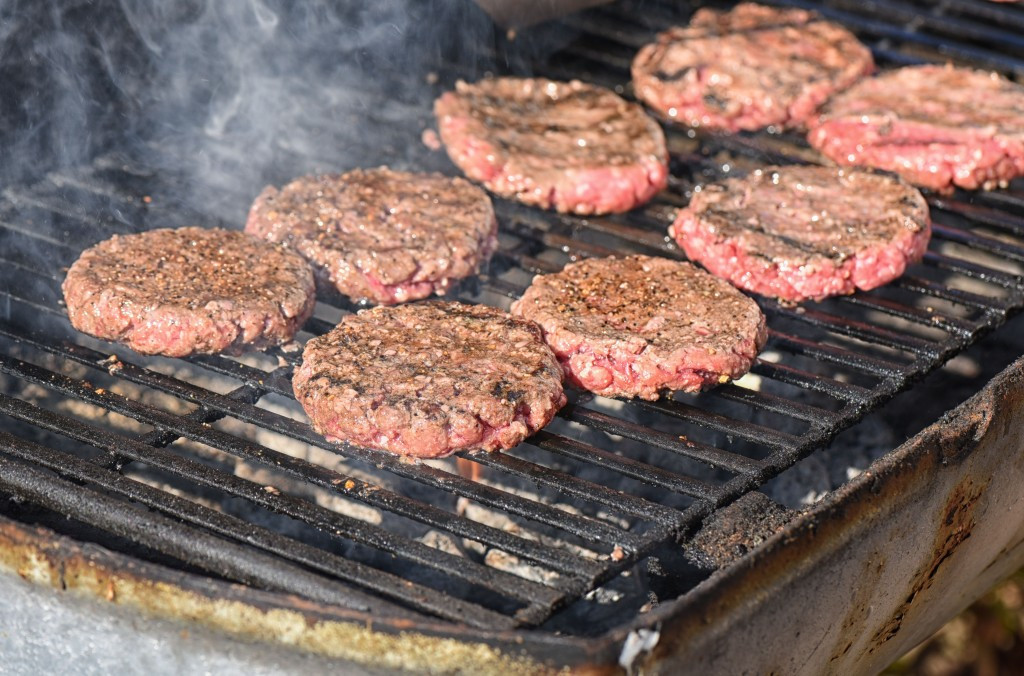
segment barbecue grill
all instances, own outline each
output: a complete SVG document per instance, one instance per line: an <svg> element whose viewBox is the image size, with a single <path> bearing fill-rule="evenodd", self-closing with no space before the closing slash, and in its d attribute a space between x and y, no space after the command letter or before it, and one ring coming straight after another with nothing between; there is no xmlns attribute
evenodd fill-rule
<svg viewBox="0 0 1024 676"><path fill-rule="evenodd" d="M964 352L996 364L992 341L1024 351L1006 322L1024 307L1024 188L928 196L935 223L930 251L902 279L875 291L795 307L761 299L771 333L767 349L746 378L703 394L625 403L574 392L554 423L509 453L459 455L471 472L459 472L453 461L409 462L384 452L328 443L311 430L291 395L290 376L301 355L289 346L242 357L147 358L71 331L61 304L62 273L84 247L115 233L192 224L238 227L261 182L202 183L180 168L198 164L252 178L227 125L196 146L108 131L89 142L82 162L46 157L6 184L0 204L0 416L0 562L28 580L246 638L290 646L368 668L503 670L558 669L844 673L881 669L1024 561L1024 505L1018 498L1024 472L1019 434L1024 413L1024 363L1017 362L990 381L975 376L972 397L833 493L798 513L771 501L759 490L881 407L914 412L933 392L926 376ZM619 2L514 34L478 30L455 50L437 47L409 72L386 72L387 84L362 92L359 105L330 117L344 123L316 130L317 149L277 137L261 178L280 184L301 173L386 163L398 168L456 170L417 139L431 123L429 102L461 77L473 80L487 72L578 78L629 94L628 66L634 52L662 28L686 21L693 8L660 2ZM819 161L797 134L709 135L668 128L672 175L669 189L649 205L628 214L585 218L547 213L497 199L501 244L486 272L453 291L462 300L507 308L536 274L555 271L574 258L631 252L683 258L665 232L675 213L702 184L766 164ZM859 3L769 3L812 8L852 29L872 48L881 67L946 60L1020 76L1024 71L1024 9L980 1ZM323 333L354 306L324 291L299 340Z"/></svg>

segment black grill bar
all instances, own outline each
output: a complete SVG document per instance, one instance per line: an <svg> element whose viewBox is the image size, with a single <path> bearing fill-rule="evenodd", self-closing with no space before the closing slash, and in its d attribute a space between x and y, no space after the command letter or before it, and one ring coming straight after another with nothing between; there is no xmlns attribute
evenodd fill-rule
<svg viewBox="0 0 1024 676"><path fill-rule="evenodd" d="M709 483L671 472L603 450L580 441L545 431L540 431L530 439L530 443L545 450L571 458L587 462L596 462L623 475L651 485L704 500L714 500L718 493L716 488Z"/></svg>
<svg viewBox="0 0 1024 676"><path fill-rule="evenodd" d="M93 525L214 573L266 588L292 593L333 605L358 610L379 610L390 615L403 615L378 599L371 598L349 587L323 580L298 567L265 555L260 555L200 530L182 527L179 523L130 504L63 480L56 479L40 470L0 456L0 488L6 492ZM0 431L0 448L29 461L55 465L54 470L61 471L61 461L74 465L74 459L60 457L49 449ZM111 489L126 492L143 500L151 495L144 485L128 486L129 480L116 474L115 477L97 477L101 481L109 481ZM484 618L477 616L487 624L496 621L506 625L512 624L503 616ZM164 493L159 499L164 502L178 502Z"/></svg>
<svg viewBox="0 0 1024 676"><path fill-rule="evenodd" d="M803 306L793 309L770 303L768 311L772 314L805 323L838 334L858 339L868 343L872 343L912 353L927 358L934 358L940 349L939 344L916 336L860 321Z"/></svg>
<svg viewBox="0 0 1024 676"><path fill-rule="evenodd" d="M976 328L973 322L964 321L958 318L945 315L937 311L926 308L913 307L894 301L878 297L864 296L851 296L843 298L841 302L847 303L870 309L919 324L943 329L948 333L966 337Z"/></svg>
<svg viewBox="0 0 1024 676"><path fill-rule="evenodd" d="M580 406L569 404L558 414L570 420L616 435L622 436L698 460L714 467L738 473L748 472L758 467L757 461L698 442L682 439L676 436Z"/></svg>
<svg viewBox="0 0 1024 676"><path fill-rule="evenodd" d="M708 429L717 431L776 449L791 449L796 447L800 441L798 437L754 423L731 418L667 398L654 401L642 401L637 404L640 408L661 412L677 419L689 421Z"/></svg>
<svg viewBox="0 0 1024 676"><path fill-rule="evenodd" d="M70 455L0 432L0 449L25 461L36 463L72 481L89 483L193 525L259 548L279 557L360 586L377 594L417 609L454 621L482 627L513 625L503 615L419 585L409 583L403 578L371 568L280 535L232 516L221 513L140 483ZM267 585L265 579L246 579L238 576L250 552L229 547L223 554L239 561L222 562L222 570L206 569L270 589L280 588ZM298 579L304 587L279 587L284 591L308 595L310 589L317 587L321 598L338 598L337 585L330 580L301 574ZM396 613L388 604L382 605L378 599L350 589L346 592L349 597L346 607L390 614ZM19 419L30 420L38 416L38 412L20 411L18 404L27 405L0 394L0 405L5 413L16 413ZM193 564L194 546L174 555ZM179 524L167 523L163 529L180 529Z"/></svg>
<svg viewBox="0 0 1024 676"><path fill-rule="evenodd" d="M347 497L358 499L369 504L497 547L543 564L573 576L592 578L598 574L599 566L489 527L464 520L455 519L448 513L425 504L404 498L357 479L314 465L304 464L294 458L259 445L199 425L110 393L99 394L63 376L0 356L4 369L19 369L16 374L46 386L54 386L58 383L67 391L98 405L206 444L214 448L289 471L295 476ZM348 537L369 543L381 548L394 546L387 544L387 534L357 536L368 527L360 522L355 522L358 533L347 533ZM118 372L132 382L147 384L144 377L131 378L133 370L156 375L125 362L119 362ZM443 556L435 561L435 567L443 569L449 565L460 566ZM86 365L101 364L102 359L75 359ZM508 582L513 589L518 582L517 578ZM109 440L111 444L119 442L121 438L115 437ZM328 529L337 530L338 524L331 524ZM73 346L78 353L86 348Z"/></svg>
<svg viewBox="0 0 1024 676"><path fill-rule="evenodd" d="M989 68L1007 71L1024 71L1024 60L1007 57L998 52L973 47L962 42L953 41L916 30L898 27L874 18L866 18L848 11L835 10L827 5L796 0L765 0L766 4L815 10L825 17L835 21L857 32L861 32L874 37L898 42L902 45L917 45L934 50L936 59L950 58Z"/></svg>
<svg viewBox="0 0 1024 676"><path fill-rule="evenodd" d="M961 259L948 255L932 251L924 253L923 263L939 269L957 273L967 277L998 285L1008 289L1013 289L1020 293L1020 277L974 262Z"/></svg>
<svg viewBox="0 0 1024 676"><path fill-rule="evenodd" d="M605 487L590 481L583 480L503 453L463 452L459 456L489 467L499 468L512 475L519 476L555 488L568 495L572 495L584 500L592 500L634 516L671 525L678 525L681 517L677 511L635 497L621 491Z"/></svg>
<svg viewBox="0 0 1024 676"><path fill-rule="evenodd" d="M895 285L912 292L930 296L935 298L949 301L980 310L985 313L1010 311L1014 304L1012 300L1000 298L994 295L983 295L958 289L951 288L909 273L894 282Z"/></svg>
<svg viewBox="0 0 1024 676"><path fill-rule="evenodd" d="M769 362L759 358L751 369L752 373L769 377L778 381L794 385L802 389L821 393L848 403L861 403L868 400L871 390L851 383L847 383L791 366Z"/></svg>
<svg viewBox="0 0 1024 676"><path fill-rule="evenodd" d="M1010 260L1024 262L1024 249L1011 245L999 240L965 231L948 225L933 224L933 236L950 241L968 245L973 249L993 253Z"/></svg>
<svg viewBox="0 0 1024 676"><path fill-rule="evenodd" d="M756 409L778 414L798 420L831 426L838 424L838 416L830 410L790 399L773 394L739 387L731 384L726 384L711 391L710 396L744 404Z"/></svg>
<svg viewBox="0 0 1024 676"><path fill-rule="evenodd" d="M976 224L993 226L1015 235L1024 234L1024 219L1004 213L993 208L949 199L935 195L929 195L928 202L932 209L964 216Z"/></svg>
<svg viewBox="0 0 1024 676"><path fill-rule="evenodd" d="M173 453L124 438L119 435L54 415L42 410L14 406L12 402L20 402L0 395L4 412L52 431L65 433L75 439L102 448L113 448L123 457L157 466L183 478L242 497L267 509L310 523L328 534L344 537L449 573L470 583L491 586L515 598L538 598L553 604L556 596L552 591L523 579L474 565L470 561L393 534L375 526L283 494L274 487L270 490L249 480L242 479ZM47 387L73 392L85 401L132 417L139 412L128 405L133 403L115 394L84 391L72 380L27 364L13 365L5 362L2 370Z"/></svg>
<svg viewBox="0 0 1024 676"><path fill-rule="evenodd" d="M776 346L783 347L791 352L834 364L854 369L880 377L892 376L900 373L904 370L904 366L895 362L856 352L824 343L782 333L770 329L769 334L773 339Z"/></svg>

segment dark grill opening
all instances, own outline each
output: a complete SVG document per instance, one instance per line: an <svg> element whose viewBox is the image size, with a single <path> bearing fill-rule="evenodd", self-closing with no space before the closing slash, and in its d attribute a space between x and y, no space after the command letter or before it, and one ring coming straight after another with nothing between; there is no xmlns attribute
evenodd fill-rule
<svg viewBox="0 0 1024 676"><path fill-rule="evenodd" d="M928 254L899 281L872 292L793 307L761 299L770 327L769 344L748 377L700 395L679 395L654 402L620 402L577 392L553 424L508 454L459 454L482 469L477 482L460 476L453 461L409 462L382 452L327 443L309 428L291 394L290 377L301 353L279 349L246 357L146 358L71 331L59 292L64 270L84 247L117 233L196 224L238 227L261 184L201 184L166 167L195 161L251 177L233 149L211 137L202 151L156 139L107 150L91 161L52 171L39 181L7 185L0 201L0 415L0 492L10 497L3 514L183 570L388 616L430 618L492 631L523 627L590 636L630 622L643 608L691 590L713 569L684 558L685 543L724 507L751 494L1024 309L1024 184L993 193L928 195L936 226ZM430 101L459 77L474 79L485 71L581 78L630 95L628 69L634 51L665 26L685 22L691 8L658 2L619 2L510 39L502 34L464 46L462 57L430 62L430 85L419 74L388 73L395 91L366 91L362 107L338 113L353 128L323 128L318 156L279 137L265 179L280 185L298 174L379 164L456 173L442 153L430 153L417 139L431 121ZM501 246L485 273L457 288L455 297L507 308L536 274L558 270L571 259L634 252L682 258L665 229L699 185L767 163L819 161L797 134L704 135L669 126L673 178L666 193L630 214L582 218L543 212L498 200ZM863 2L773 3L814 8L852 29L872 47L881 67L948 59L1018 75L1024 73L1024 10L982 3ZM326 291L300 339L323 333L354 306ZM546 33L576 36L553 54L538 47Z"/></svg>

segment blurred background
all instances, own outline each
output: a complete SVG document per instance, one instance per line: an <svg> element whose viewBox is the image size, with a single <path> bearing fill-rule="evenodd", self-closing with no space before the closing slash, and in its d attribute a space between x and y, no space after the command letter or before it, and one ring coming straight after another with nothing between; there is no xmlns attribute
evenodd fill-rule
<svg viewBox="0 0 1024 676"><path fill-rule="evenodd" d="M888 676L905 675L940 676L1008 676L1024 673L1024 578L1023 569L1009 579L998 585L959 616L952 620L930 638L899 660L883 673Z"/></svg>

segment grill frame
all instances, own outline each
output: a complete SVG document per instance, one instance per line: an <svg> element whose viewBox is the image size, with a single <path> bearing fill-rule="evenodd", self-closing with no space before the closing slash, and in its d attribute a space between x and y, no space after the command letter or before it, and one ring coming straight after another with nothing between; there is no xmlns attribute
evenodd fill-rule
<svg viewBox="0 0 1024 676"><path fill-rule="evenodd" d="M708 514L764 483L985 335L1024 307L1024 285L1019 278L932 251L924 265L952 270L1007 290L1007 297L988 299L961 290L937 288L930 279L905 279L897 285L977 308L981 317L971 323L950 315L934 323L917 308L869 294L834 301L843 308L870 309L948 332L945 340L931 341L834 316L815 308L801 311L764 301L770 327L778 319L899 348L915 357L907 364L812 341L812 337L773 331L773 344L787 343L789 353L820 359L879 379L870 390L790 366L761 361L754 372L776 381L792 383L835 399L842 406L835 412L728 385L711 396L749 403L811 424L799 438L742 420L722 420L720 415L688 403L639 404L638 408L678 417L697 426L733 433L743 439L763 435L770 453L757 460L698 442L673 440L670 435L587 408L590 398L580 395L561 417L696 459L736 476L717 485L684 476L672 476L606 453L602 455L564 435L545 431L533 439L540 448L577 459L584 456L653 484L689 495L694 501L683 510L668 508L508 456L462 457L512 475L527 475L551 488L617 507L652 524L642 535L625 532L596 518L559 514L549 505L520 499L432 468L412 468L385 454L352 448L341 454L539 522L547 522L583 539L592 539L608 558L595 564L464 522L390 495L381 496L367 483L346 475L325 474L306 478L331 491L345 485L344 494L563 570L567 578L553 594L524 582L530 593L517 596L516 581L496 573L488 586L525 604L502 618L464 606L445 608L442 597L423 602L419 609L489 631L534 626L598 585L617 576L660 547L686 537ZM160 450L180 435L231 447L230 439L214 439L201 428L227 416L273 428L298 441L323 445L306 426L254 406L265 394L288 395L287 377L297 355L276 351L286 364L267 372L221 357L194 358L191 364L238 380L239 386L226 395L211 396L188 384L124 361L117 375L127 381L168 391L199 406L181 420L85 385L87 381L60 378L5 354L0 368L10 375L151 423L155 430L136 441ZM547 250L568 248L571 255L601 255L611 248L573 238L581 233L627 242L638 252L680 255L653 226L672 203L655 204L633 223L612 218L579 219L538 213L507 203L498 204L503 231L519 239L499 252L505 263L534 274L558 268L542 256ZM139 210L139 195L117 183L105 187L96 177L119 171L126 177L147 175L145 167L126 167L123 158L108 155L83 172L62 172L33 187L8 189L0 211L52 209L87 231L101 223L74 213L75 202L59 195L61 190L87 194L112 205ZM929 196L929 204L948 218L964 218L978 226L1020 235L1024 230L1019 191L983 195L973 204L958 198ZM693 158L706 166L707 156L719 150L790 162L806 159L778 147L786 140L749 136L701 138L696 156L684 134L674 134L674 163ZM51 353L103 373L105 354L77 343L61 343L4 327L0 333L24 346ZM936 237L1024 262L1024 248L949 225L937 227ZM260 495L252 486L237 489L270 509L339 529L343 520L288 503L290 496ZM523 288L493 272L480 278L483 289L496 296L513 296ZM403 556L415 549L423 564L438 568L461 565L451 559L403 542ZM54 305L23 303L16 291L5 291L12 317L20 311L54 313ZM347 533L386 549L388 537L346 521ZM44 426L44 414L16 406L5 396L2 410ZM99 467L109 470L123 464L126 450L114 442ZM288 460L251 447L232 449L240 455L263 454L288 472ZM28 229L21 218L3 217L5 236ZM480 584L484 572L466 562L459 578ZM60 246L59 235L31 229L29 236ZM114 217L102 224L110 233L129 229ZM309 327L320 334L331 326L315 318ZM569 56L590 60L594 56L571 46ZM669 200L686 188L677 176ZM36 271L23 268L33 288L39 281ZM71 431L63 422L48 421L51 430ZM984 60L992 57L970 51L959 55ZM898 35L907 41L930 44L904 32ZM351 309L327 295L320 300ZM364 586L384 582L355 577ZM81 481L86 476L65 470L65 475ZM508 55L509 69L524 67ZM20 490L26 494L32 481L26 478ZM380 603L380 613L398 612ZM1014 59L1014 70L1021 73L1021 59ZM48 275L51 288L59 276Z"/></svg>

